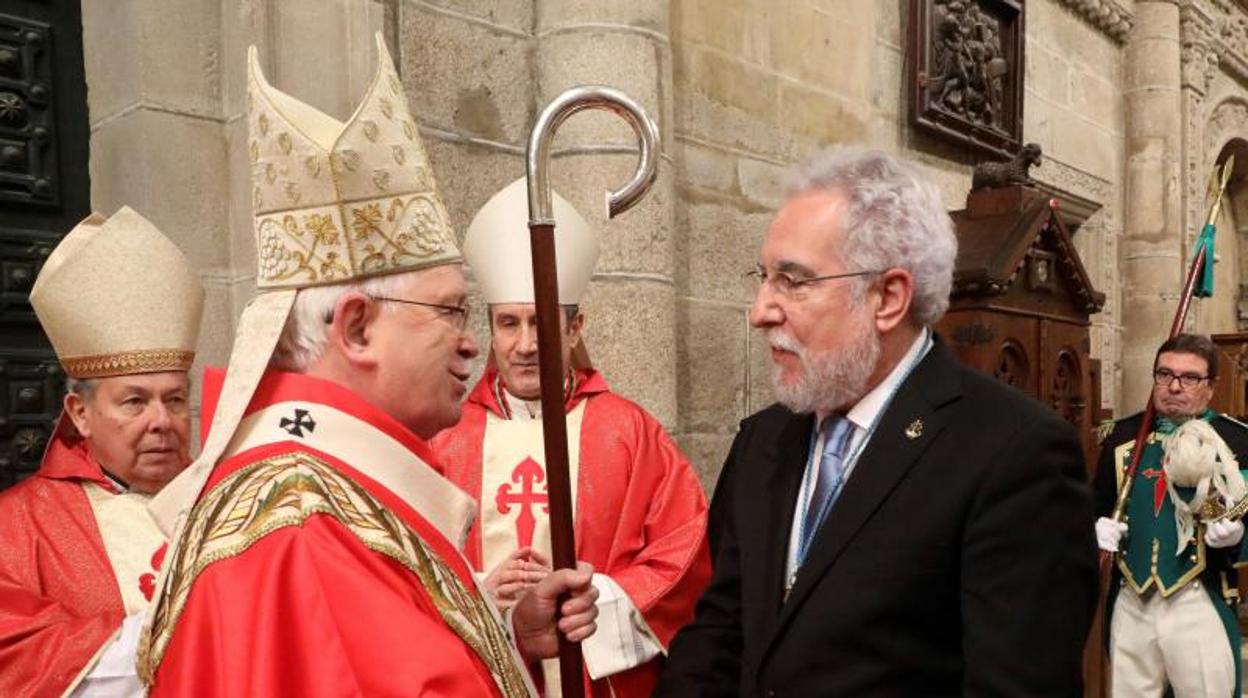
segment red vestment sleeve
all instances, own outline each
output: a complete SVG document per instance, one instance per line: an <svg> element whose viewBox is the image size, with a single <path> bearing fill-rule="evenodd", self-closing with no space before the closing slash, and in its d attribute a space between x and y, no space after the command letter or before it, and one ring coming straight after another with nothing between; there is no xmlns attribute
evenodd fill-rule
<svg viewBox="0 0 1248 698"><path fill-rule="evenodd" d="M122 617L117 608L102 609L97 613L82 615L12 579L0 570L0 695L36 698L60 696L120 625Z"/></svg>
<svg viewBox="0 0 1248 698"><path fill-rule="evenodd" d="M691 620L696 601L710 578L710 558L706 540L707 504L701 485L689 463L657 421L638 410L638 437L632 440L634 472L629 484L622 516L626 519L641 517L639 521L621 521L618 530L639 532L640 539L616 541L617 548L637 547L630 559L614 559L604 571L624 589L665 647L676 632Z"/></svg>
<svg viewBox="0 0 1248 698"><path fill-rule="evenodd" d="M346 528L328 515L313 515L300 526L288 526L267 535L236 556L209 564L195 581L157 672L151 696L301 696L306 698L352 696L492 696L498 694L487 668L445 623L413 572L394 560L367 548Z"/></svg>
<svg viewBox="0 0 1248 698"><path fill-rule="evenodd" d="M89 504L80 484L72 480L55 480L37 475L0 494L0 529L4 537L0 545L0 696L60 696L121 624L124 612L118 588Z"/></svg>

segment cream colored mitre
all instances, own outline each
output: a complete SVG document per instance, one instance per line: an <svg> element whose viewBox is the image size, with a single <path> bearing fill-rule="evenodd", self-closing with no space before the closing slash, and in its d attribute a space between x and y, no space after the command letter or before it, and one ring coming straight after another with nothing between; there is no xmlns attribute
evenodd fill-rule
<svg viewBox="0 0 1248 698"><path fill-rule="evenodd" d="M306 287L460 261L446 211L437 192L432 171L400 82L380 34L377 38L378 64L375 76L355 114L344 124L272 87L265 81L254 46L249 53L250 134L249 153L252 164L254 228L257 244L258 288Z"/></svg>
<svg viewBox="0 0 1248 698"><path fill-rule="evenodd" d="M378 58L376 72L354 114L345 124L272 87L264 77L254 45L249 51L249 150L253 189L253 221L257 247L258 293L243 312L212 426L199 458L154 498L150 508L159 525L171 535L194 504L211 471L230 442L275 349L299 289L462 262L416 125L381 33L375 35Z"/></svg>
<svg viewBox="0 0 1248 698"><path fill-rule="evenodd" d="M527 179L522 177L498 192L480 209L468 227L463 244L465 255L487 303L534 303L534 286L531 262ZM580 303L594 270L600 251L599 238L595 228L565 199L552 191L559 300L560 305L576 305Z"/></svg>
<svg viewBox="0 0 1248 698"><path fill-rule="evenodd" d="M205 294L203 286L181 251L150 222L127 206L108 218L93 213L67 234L47 258L31 290L30 301L68 376L81 379L156 372L189 370L194 358Z"/></svg>

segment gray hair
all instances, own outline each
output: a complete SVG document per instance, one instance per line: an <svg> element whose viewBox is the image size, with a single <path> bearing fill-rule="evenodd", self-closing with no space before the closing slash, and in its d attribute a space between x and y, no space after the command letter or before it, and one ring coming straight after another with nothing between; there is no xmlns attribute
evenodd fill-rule
<svg viewBox="0 0 1248 698"><path fill-rule="evenodd" d="M841 261L848 270L899 268L907 270L915 281L910 315L919 325L930 326L941 318L948 306L957 247L953 226L936 185L915 166L880 151L856 147L842 147L819 152L798 168L790 194L798 194L814 190L828 190L845 195L847 203L841 222L844 238L840 247ZM857 278L858 294L864 293L868 281Z"/></svg>
<svg viewBox="0 0 1248 698"><path fill-rule="evenodd" d="M329 329L335 308L342 296L350 292L358 292L368 296L394 296L410 276L420 271L412 271L368 278L364 280L300 289L269 363L270 367L279 370L303 373L307 371L324 353ZM383 305L381 312L387 312L387 305Z"/></svg>
<svg viewBox="0 0 1248 698"><path fill-rule="evenodd" d="M65 381L67 392L75 394L82 398L85 402L93 398L98 386L98 379L88 378L77 378L70 376Z"/></svg>

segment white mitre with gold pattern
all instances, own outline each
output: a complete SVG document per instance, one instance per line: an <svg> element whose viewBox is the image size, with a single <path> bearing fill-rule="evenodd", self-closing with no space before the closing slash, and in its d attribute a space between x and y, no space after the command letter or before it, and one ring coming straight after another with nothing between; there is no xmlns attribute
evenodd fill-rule
<svg viewBox="0 0 1248 698"><path fill-rule="evenodd" d="M194 358L205 294L203 286L182 252L149 221L127 206L108 218L93 213L67 234L47 258L31 290L30 301L68 376L83 379L156 372L189 370Z"/></svg>
<svg viewBox="0 0 1248 698"><path fill-rule="evenodd" d="M257 248L259 289L299 288L461 261L446 211L438 194L428 159L381 34L376 35L379 58L376 74L360 106L346 125L270 86L264 78L254 46L249 55L250 134L249 153L252 164L254 226Z"/></svg>
<svg viewBox="0 0 1248 698"><path fill-rule="evenodd" d="M234 433L272 356L299 289L355 281L369 277L410 271L462 261L414 120L381 33L376 34L377 69L358 109L345 124L271 86L265 79L254 46L249 50L249 154L252 165L254 231L257 245L258 293L242 314L213 423L200 456L153 499L150 508L158 524L169 534L180 527Z"/></svg>
<svg viewBox="0 0 1248 698"><path fill-rule="evenodd" d="M480 209L468 227L463 244L464 253L487 304L534 303L534 289L528 216L527 179L522 177L498 192ZM591 278L600 252L599 238L595 229L562 195L552 192L559 301L560 305L579 305Z"/></svg>

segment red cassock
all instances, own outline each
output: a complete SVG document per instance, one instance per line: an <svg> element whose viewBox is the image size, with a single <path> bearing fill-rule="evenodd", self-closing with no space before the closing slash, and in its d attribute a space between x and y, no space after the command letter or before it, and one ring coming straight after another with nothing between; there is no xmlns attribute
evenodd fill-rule
<svg viewBox="0 0 1248 698"><path fill-rule="evenodd" d="M634 403L611 392L601 374L592 370L578 371L566 406L571 434L579 423L579 442L571 445L575 485L575 526L577 557L612 579L621 587L664 648L679 628L691 620L695 603L711 575L706 536L707 501L693 469L657 421ZM527 447L494 446L494 440L507 440L507 407L500 405L501 387L496 369L490 368L471 392L458 425L437 435L431 443L448 479L482 502L464 552L477 570L486 571L484 561L493 560L532 539L533 517L549 518L544 509L534 504L527 510L522 494L534 495L535 479L544 481L544 473L532 459L542 458L540 445L532 450L532 458L523 457ZM593 696L649 696L661 669L661 657L592 683ZM503 551L484 550L482 530L491 527L483 521L492 508L514 518L515 537L483 536L509 548ZM510 472L483 475L483 462L487 460ZM540 432L540 424L533 423L534 433Z"/></svg>
<svg viewBox="0 0 1248 698"><path fill-rule="evenodd" d="M0 495L0 642L0 696L58 696L65 692L123 621L125 614L122 597L83 483L92 482L111 492L117 491L88 454L84 443L65 428L59 428L48 448L39 472Z"/></svg>
<svg viewBox="0 0 1248 698"><path fill-rule="evenodd" d="M341 386L301 375L268 371L227 453L215 469L178 543L166 562L171 568L139 652L139 673L153 680L152 696L462 696L529 695L532 689L496 612L475 587L469 566L451 540L465 531L476 504L435 472L427 445L391 417ZM222 374L213 372L205 378L205 393L218 393Z"/></svg>

